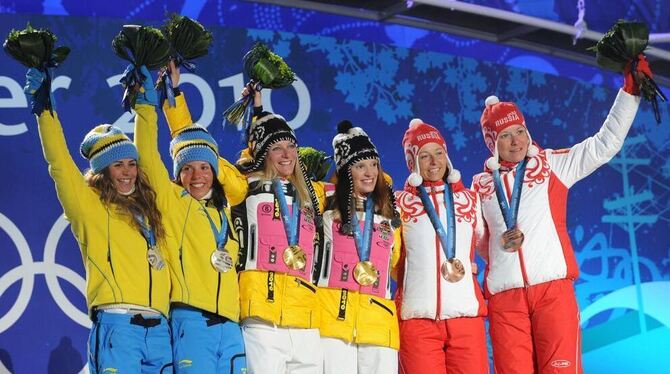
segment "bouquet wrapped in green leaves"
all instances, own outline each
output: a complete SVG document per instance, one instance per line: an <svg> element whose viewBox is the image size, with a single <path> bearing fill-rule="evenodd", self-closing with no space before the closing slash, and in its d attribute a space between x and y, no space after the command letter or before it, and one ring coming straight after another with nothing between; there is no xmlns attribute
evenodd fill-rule
<svg viewBox="0 0 670 374"><path fill-rule="evenodd" d="M173 14L162 27L163 32L169 43L171 49L170 56L174 61L176 66L182 66L191 72L195 72L196 67L192 60L206 55L213 40L212 33L206 29L202 24L188 17ZM162 72L158 79L156 87L160 95L160 103L167 99L170 106L175 106L174 94L170 88L172 85L169 68Z"/></svg>
<svg viewBox="0 0 670 374"><path fill-rule="evenodd" d="M616 72L624 72L629 64L631 73L637 87L639 87L641 95L652 104L656 119L660 124L660 115L657 98L659 97L664 101L668 101L650 75L645 72L637 69L640 62L640 56L646 48L648 44L649 32L647 25L643 23L633 22L628 22L624 20L619 20L603 37L595 46L588 49L595 51L597 64L602 68Z"/></svg>
<svg viewBox="0 0 670 374"><path fill-rule="evenodd" d="M121 82L125 89L122 102L125 110L130 111L130 108L134 107L136 99L136 91L145 78L140 72L140 68L143 64L150 70L155 70L164 66L168 63L170 54L170 47L168 41L160 30L152 27L135 25L124 25L122 29L112 42L112 47L116 55L130 62L131 66L124 72Z"/></svg>
<svg viewBox="0 0 670 374"><path fill-rule="evenodd" d="M54 33L47 29L35 29L28 23L26 28L22 30L12 30L3 44L4 51L20 63L29 68L35 68L45 73L46 78L40 87L33 96L32 109L32 113L39 114L45 109L53 110L53 104L50 97L52 76L52 70L65 60L70 52L70 48L63 46L53 48L57 39Z"/></svg>
<svg viewBox="0 0 670 374"><path fill-rule="evenodd" d="M309 147L299 147L298 152L298 156L301 162L304 166L308 177L313 181L324 181L333 165L332 158L328 156L325 152Z"/></svg>
<svg viewBox="0 0 670 374"><path fill-rule="evenodd" d="M254 91L258 91L264 88L268 88L273 89L286 87L296 80L295 74L282 58L274 53L264 44L257 42L252 48L243 58L243 69L245 74L249 76L251 80L247 87L249 87ZM224 112L224 117L226 121L237 125L244 124L246 128L250 125L252 109L250 105L253 99L253 92L237 101Z"/></svg>

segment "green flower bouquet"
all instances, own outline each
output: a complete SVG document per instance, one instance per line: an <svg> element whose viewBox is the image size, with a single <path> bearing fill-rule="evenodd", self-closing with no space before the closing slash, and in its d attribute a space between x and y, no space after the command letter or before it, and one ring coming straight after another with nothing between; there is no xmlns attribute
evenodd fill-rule
<svg viewBox="0 0 670 374"><path fill-rule="evenodd" d="M325 181L333 164L332 158L328 156L325 152L309 147L299 147L298 152L298 156L306 171L307 176L313 181Z"/></svg>
<svg viewBox="0 0 670 374"><path fill-rule="evenodd" d="M247 87L251 87L254 91L258 91L264 88L276 89L286 87L296 80L295 74L282 58L274 53L265 45L259 42L254 45L250 51L246 53L243 59L243 69L245 74L251 78L251 80ZM250 124L251 120L253 93L250 94L238 100L224 112L225 121L238 125L244 124L247 128Z"/></svg>

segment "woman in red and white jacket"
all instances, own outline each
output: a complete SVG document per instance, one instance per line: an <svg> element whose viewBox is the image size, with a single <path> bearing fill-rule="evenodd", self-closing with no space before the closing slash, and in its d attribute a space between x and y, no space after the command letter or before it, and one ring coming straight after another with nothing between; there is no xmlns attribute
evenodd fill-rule
<svg viewBox="0 0 670 374"><path fill-rule="evenodd" d="M347 373L383 374L397 373L399 338L395 304L391 298L390 271L399 259L399 222L391 188L384 179L377 150L365 132L348 121L343 121L338 126L338 133L333 140L334 156L338 179L335 186L326 185L327 209L324 215L324 235L321 265L318 280L318 295L321 316L320 329L324 358L324 374Z"/></svg>
<svg viewBox="0 0 670 374"><path fill-rule="evenodd" d="M395 193L402 220L402 255L398 273L398 289L396 297L400 318L400 373L488 373L488 360L484 320L487 309L473 270L476 243L485 243L483 223L478 195L463 186L458 170L454 169L449 159L445 142L438 130L418 119L413 119L403 138L403 146L408 167L411 173L404 191Z"/></svg>
<svg viewBox="0 0 670 374"><path fill-rule="evenodd" d="M638 109L640 98L631 71L627 68L624 87L619 92L609 114L597 134L569 148L556 150L550 149L540 150L532 142L523 115L513 102L500 102L496 96L488 97L481 119L482 132L487 146L493 155L486 163L485 171L473 177L473 188L481 195L482 211L489 233L485 287L489 305L490 331L493 349L495 369L497 373L582 373L580 341L579 310L575 297L573 282L578 277L578 267L566 227L566 209L568 189L607 162L620 150ZM646 61L641 54L636 69L651 75Z"/></svg>

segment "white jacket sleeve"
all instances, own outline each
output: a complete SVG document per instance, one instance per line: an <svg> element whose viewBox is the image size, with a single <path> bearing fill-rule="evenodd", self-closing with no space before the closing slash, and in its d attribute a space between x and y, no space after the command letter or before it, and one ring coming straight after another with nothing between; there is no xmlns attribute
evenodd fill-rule
<svg viewBox="0 0 670 374"><path fill-rule="evenodd" d="M546 155L551 169L566 187L570 188L573 184L589 175L599 167L608 162L620 151L637 112L641 97L628 94L620 89L609 113L598 133L586 139L580 143L564 150L547 150Z"/></svg>

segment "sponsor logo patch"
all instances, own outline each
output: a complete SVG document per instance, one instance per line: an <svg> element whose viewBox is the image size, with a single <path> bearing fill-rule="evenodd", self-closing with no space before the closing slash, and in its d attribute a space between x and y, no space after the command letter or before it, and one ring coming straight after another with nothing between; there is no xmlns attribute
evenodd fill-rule
<svg viewBox="0 0 670 374"><path fill-rule="evenodd" d="M571 362L568 360L560 359L558 359L551 362L551 366L555 368L567 368L571 366Z"/></svg>

